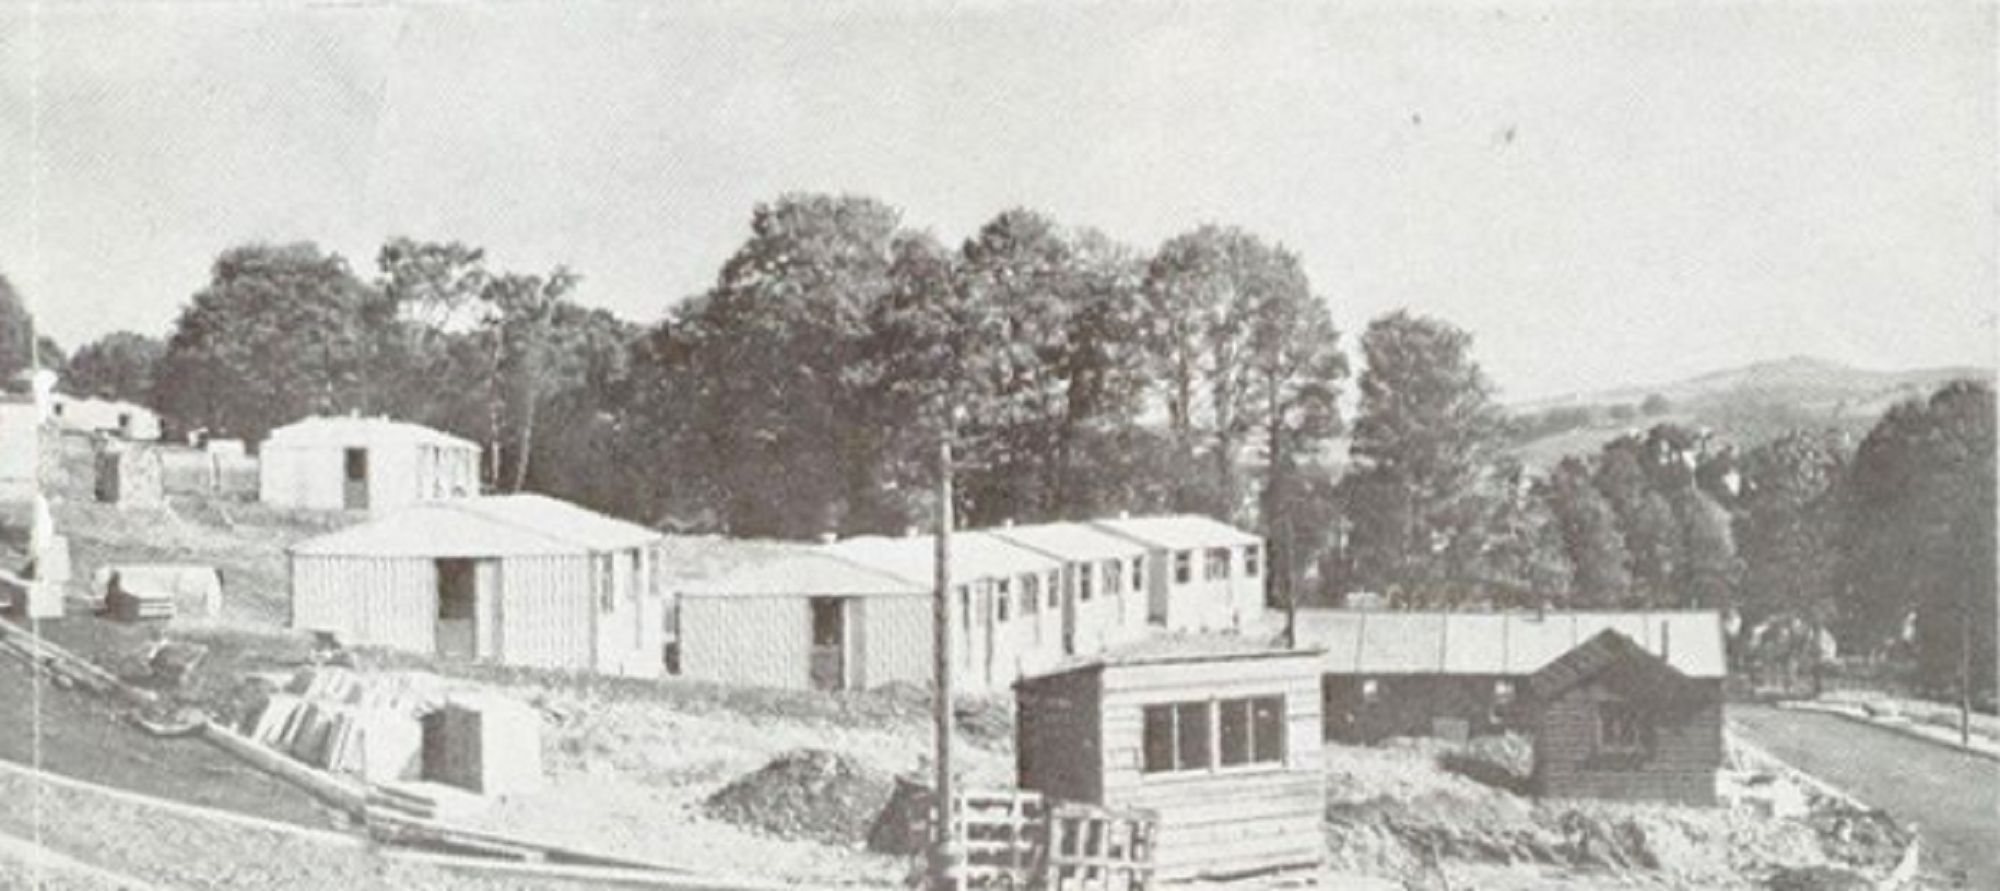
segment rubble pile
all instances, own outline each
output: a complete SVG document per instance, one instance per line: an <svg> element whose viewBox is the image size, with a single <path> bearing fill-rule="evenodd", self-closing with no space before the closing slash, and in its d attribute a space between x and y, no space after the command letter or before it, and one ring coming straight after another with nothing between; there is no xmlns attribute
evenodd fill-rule
<svg viewBox="0 0 2000 891"><path fill-rule="evenodd" d="M710 817L787 839L807 839L833 844L860 845L892 796L893 781L847 755L822 750L806 749L784 753L762 768L740 778L714 793L704 802L704 811Z"/></svg>

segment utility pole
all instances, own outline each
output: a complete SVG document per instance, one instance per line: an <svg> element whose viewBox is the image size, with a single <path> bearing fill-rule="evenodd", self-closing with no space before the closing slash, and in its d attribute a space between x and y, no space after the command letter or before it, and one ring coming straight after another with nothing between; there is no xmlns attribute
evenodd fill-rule
<svg viewBox="0 0 2000 891"><path fill-rule="evenodd" d="M934 638L935 804L930 888L934 891L952 891L958 887L959 861L952 752L953 714L953 662L952 629L954 612L951 575L951 535L954 524L952 442L956 424L952 418L939 448L939 472L935 563Z"/></svg>

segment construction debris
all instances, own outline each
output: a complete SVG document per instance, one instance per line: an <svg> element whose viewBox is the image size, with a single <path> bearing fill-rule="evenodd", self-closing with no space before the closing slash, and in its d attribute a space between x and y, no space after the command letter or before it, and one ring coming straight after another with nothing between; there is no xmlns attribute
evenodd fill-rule
<svg viewBox="0 0 2000 891"><path fill-rule="evenodd" d="M867 835L891 797L893 783L850 756L823 750L805 749L782 754L764 767L725 786L707 799L704 810L711 817L788 839L810 839L833 844L858 845L866 841Z"/></svg>

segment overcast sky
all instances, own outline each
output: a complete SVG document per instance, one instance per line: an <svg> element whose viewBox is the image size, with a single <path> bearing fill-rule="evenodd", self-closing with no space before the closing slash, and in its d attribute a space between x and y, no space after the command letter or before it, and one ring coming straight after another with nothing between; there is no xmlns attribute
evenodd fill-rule
<svg viewBox="0 0 2000 891"><path fill-rule="evenodd" d="M745 233L752 205L790 190L860 191L903 209L906 222L956 243L996 212L1022 204L1146 248L1205 221L1236 223L1296 249L1346 332L1397 306L1443 317L1475 332L1478 356L1511 399L1665 379L1801 353L1880 369L1992 361L1996 339L1995 26L1988 3L1627 3L1423 9L1403 4L1305 3L761 3L56 5L0 8L0 269L30 296L48 332L70 347L118 327L163 334L221 249L249 240L315 240L370 272L375 247L393 234L481 243L499 266L531 271L566 262L586 277L577 299L647 322L706 285Z"/></svg>

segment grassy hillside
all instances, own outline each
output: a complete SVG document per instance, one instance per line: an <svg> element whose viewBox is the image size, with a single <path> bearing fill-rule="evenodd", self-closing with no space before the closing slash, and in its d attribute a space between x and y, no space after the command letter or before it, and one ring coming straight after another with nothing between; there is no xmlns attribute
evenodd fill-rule
<svg viewBox="0 0 2000 891"><path fill-rule="evenodd" d="M1797 428L1835 428L1860 438L1898 401L1925 396L1949 381L1968 378L1993 383L1994 371L1988 368L1950 367L1904 371L1872 371L1803 356L1722 371L1652 387L1623 387L1519 404L1510 408L1526 428L1513 443L1514 454L1532 468L1546 468L1567 455L1593 453L1606 441L1621 434L1666 422L1713 430L1726 441L1748 448Z"/></svg>

